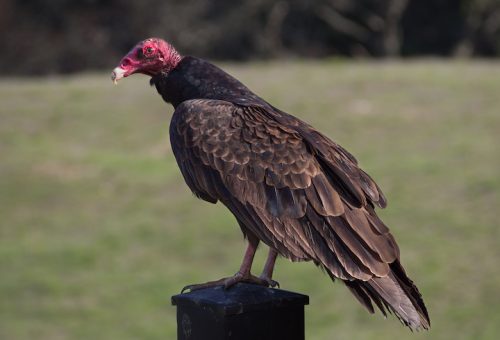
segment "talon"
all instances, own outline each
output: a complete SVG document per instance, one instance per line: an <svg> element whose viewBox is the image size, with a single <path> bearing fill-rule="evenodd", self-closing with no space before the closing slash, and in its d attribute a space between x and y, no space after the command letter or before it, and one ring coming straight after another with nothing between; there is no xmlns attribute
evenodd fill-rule
<svg viewBox="0 0 500 340"><path fill-rule="evenodd" d="M270 286L273 288L280 288L280 285L278 281L272 280L271 279Z"/></svg>
<svg viewBox="0 0 500 340"><path fill-rule="evenodd" d="M272 279L268 277L264 276L260 276L259 279L263 281L268 287L275 288L277 287L280 288L280 286L279 282Z"/></svg>
<svg viewBox="0 0 500 340"><path fill-rule="evenodd" d="M183 287L180 294L182 294L186 292L187 290L191 291L191 289L192 285L188 285L184 287Z"/></svg>
<svg viewBox="0 0 500 340"><path fill-rule="evenodd" d="M185 286L181 291L181 294L188 290L191 292L197 290L219 286L224 285L226 279L220 279L220 280L205 282L207 283L198 284L194 284Z"/></svg>

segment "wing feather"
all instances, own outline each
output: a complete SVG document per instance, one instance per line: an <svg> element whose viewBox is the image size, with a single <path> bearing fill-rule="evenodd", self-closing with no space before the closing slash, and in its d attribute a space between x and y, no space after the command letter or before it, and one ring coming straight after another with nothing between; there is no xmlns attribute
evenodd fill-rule
<svg viewBox="0 0 500 340"><path fill-rule="evenodd" d="M194 100L181 104L174 115L180 117L173 124L177 133L172 138L178 146L173 151L182 162L181 170L187 179L188 184L197 196L211 200L220 199L217 186L224 186L229 195L225 201L236 200L246 207L253 207L253 213L265 211L282 223L271 225L271 220L261 217L262 223L253 223L253 228L268 229L267 233L274 233L281 243L286 243L288 238L294 239L293 243L306 243L305 234L320 250L325 245L352 277L366 280L371 275L388 275L387 262L394 260L398 254L388 231L375 215L363 208L368 199L378 200L380 196L378 189L368 176L358 168L355 159L342 148L325 149L320 147L317 153L311 152L312 147L295 129L281 125L259 109L243 108L227 102L212 100ZM306 233L297 228L289 229L282 221L292 224L301 219L312 231ZM322 134L309 132L308 136L316 141L314 145L320 145L324 138ZM312 260L318 260L320 254L307 250ZM362 185L356 185L355 178L361 178ZM270 243L273 238L268 235L264 239ZM217 184L212 178L217 176ZM236 215L241 214L241 206ZM212 171L212 177L206 174Z"/></svg>
<svg viewBox="0 0 500 340"><path fill-rule="evenodd" d="M312 261L325 270L330 276L342 279L357 298L372 313L374 309L372 302L385 314L387 310L395 312L408 326L417 327L419 322L425 327L426 311L418 291L401 269L390 264L399 262L399 249L387 226L375 215L374 206L386 207L386 199L379 187L358 165L356 159L344 149L305 123L271 107L246 107L219 100L196 99L181 103L175 111L170 130L173 151L187 184L198 197L214 203L218 200L227 206L236 217L244 234L251 233L282 255L294 261Z"/></svg>

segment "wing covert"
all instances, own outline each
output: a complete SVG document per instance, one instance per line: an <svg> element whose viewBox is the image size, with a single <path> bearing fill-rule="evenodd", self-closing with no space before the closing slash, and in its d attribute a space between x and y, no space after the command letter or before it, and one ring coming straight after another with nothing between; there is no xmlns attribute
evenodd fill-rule
<svg viewBox="0 0 500 340"><path fill-rule="evenodd" d="M399 252L392 236L375 214L369 201L382 202L381 193L372 180L364 176L353 157L335 144L325 144L321 134L301 131L300 124L283 124L273 118L266 108L240 106L225 101L200 99L183 102L176 108L170 129L172 148L187 184L197 196L211 202L219 200L231 210L243 227L284 256L294 260L310 260L329 269L335 276L347 280L355 279L368 280L375 276L385 276L389 271L388 264L398 258Z"/></svg>

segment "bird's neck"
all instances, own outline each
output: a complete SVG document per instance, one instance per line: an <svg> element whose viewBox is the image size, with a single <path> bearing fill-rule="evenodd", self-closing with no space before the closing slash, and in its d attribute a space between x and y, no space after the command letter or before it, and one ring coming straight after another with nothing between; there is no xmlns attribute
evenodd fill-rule
<svg viewBox="0 0 500 340"><path fill-rule="evenodd" d="M159 93L166 102L170 103L175 107L184 101L192 99L207 99L224 100L230 102L235 102L244 97L248 102L250 98L255 99L258 97L237 80L222 70L207 61L194 57L189 56L183 57L179 57L176 66L168 71L153 77L150 81L151 85L155 85Z"/></svg>

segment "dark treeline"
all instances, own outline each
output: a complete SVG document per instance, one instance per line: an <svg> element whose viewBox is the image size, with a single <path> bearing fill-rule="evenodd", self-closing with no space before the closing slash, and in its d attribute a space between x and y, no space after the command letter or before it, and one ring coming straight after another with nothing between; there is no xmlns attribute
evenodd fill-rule
<svg viewBox="0 0 500 340"><path fill-rule="evenodd" d="M375 58L421 56L472 56L495 57L500 54L500 0L290 0L286 1L260 0L233 1L229 0L146 0L142 1L118 0L10 0L0 2L0 36L2 43L0 58L0 74L39 74L72 72L113 66L122 55L138 41L148 36L159 36L173 42L181 53L216 59L242 60L288 56L313 57L338 56Z"/></svg>

